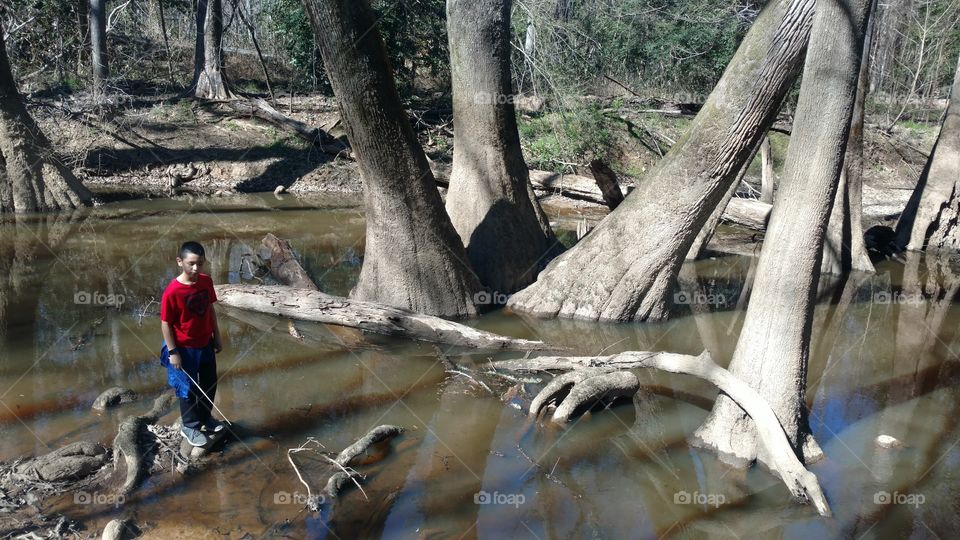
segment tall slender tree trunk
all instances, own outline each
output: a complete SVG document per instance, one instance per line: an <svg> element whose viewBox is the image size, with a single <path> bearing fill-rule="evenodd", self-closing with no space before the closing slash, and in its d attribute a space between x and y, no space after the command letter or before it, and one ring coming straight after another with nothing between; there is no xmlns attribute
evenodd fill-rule
<svg viewBox="0 0 960 540"><path fill-rule="evenodd" d="M842 275L854 271L874 273L875 269L866 249L862 219L863 149L863 139L865 108L865 100L869 83L871 38L874 18L871 16L865 32L862 58L858 79L856 97L846 149L845 159L824 243L824 253L821 265L821 273Z"/></svg>
<svg viewBox="0 0 960 540"><path fill-rule="evenodd" d="M227 100L235 97L229 88L227 79L222 69L222 38L223 32L222 9L222 0L206 0L205 19L203 27L203 67L197 77L194 89L194 97L215 100ZM198 13L200 8L202 1L198 3Z"/></svg>
<svg viewBox="0 0 960 540"><path fill-rule="evenodd" d="M106 82L109 77L108 57L106 35L106 0L89 0L89 9L88 13L91 47L91 53L94 100L100 100L106 95Z"/></svg>
<svg viewBox="0 0 960 540"><path fill-rule="evenodd" d="M471 269L462 243L445 211L429 165L402 106L372 10L366 0L304 0L332 87L337 98L350 143L356 155L363 179L367 223L365 255L358 283L350 295L354 298L375 301L434 315L457 316L475 315L474 296L479 290L479 283Z"/></svg>
<svg viewBox="0 0 960 540"><path fill-rule="evenodd" d="M0 158L0 213L13 212L17 213L58 210L76 208L91 203L92 195L73 174L54 154L48 140L26 110L13 78L2 35L0 35Z"/></svg>
<svg viewBox="0 0 960 540"><path fill-rule="evenodd" d="M517 310L545 317L558 316L597 320L664 319L668 313L668 302L680 267L692 243L772 123L784 97L799 73L813 15L814 0L776 0L765 5L722 77L686 133L634 191L582 241L555 260L540 275L537 282L512 297L508 305Z"/></svg>
<svg viewBox="0 0 960 540"><path fill-rule="evenodd" d="M824 238L839 178L854 105L865 23L871 0L818 0L816 14L783 178L762 249L750 304L729 370L757 390L772 407L799 457L809 462L823 454L810 433L804 399L813 316ZM721 394L707 419L694 436L696 443L716 450L723 458L733 463L746 464L758 458L765 461L752 420L732 400Z"/></svg>
<svg viewBox="0 0 960 540"><path fill-rule="evenodd" d="M446 207L448 213L466 248L468 257L482 284L500 293L511 293L532 283L559 246L546 219L537 219L542 210L529 189L528 169L522 155L514 108L510 61L510 18L511 0L447 0L447 17L453 96L454 128L454 156Z"/></svg>
<svg viewBox="0 0 960 540"><path fill-rule="evenodd" d="M940 132L916 187L897 224L897 243L902 249L935 251L960 249L960 175L960 62L959 60L949 101Z"/></svg>
<svg viewBox="0 0 960 540"><path fill-rule="evenodd" d="M196 87L200 77L204 70L205 60L205 30L208 7L208 0L196 0L195 25L195 34L194 69L193 77L191 81L191 89Z"/></svg>

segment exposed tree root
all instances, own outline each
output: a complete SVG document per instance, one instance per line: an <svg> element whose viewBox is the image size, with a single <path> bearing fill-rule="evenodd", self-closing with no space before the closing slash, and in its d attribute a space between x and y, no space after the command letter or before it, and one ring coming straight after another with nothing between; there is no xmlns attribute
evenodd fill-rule
<svg viewBox="0 0 960 540"><path fill-rule="evenodd" d="M126 388L112 387L100 394L96 399L92 405L92 409L101 411L123 404L137 400L138 396L134 391Z"/></svg>
<svg viewBox="0 0 960 540"><path fill-rule="evenodd" d="M404 431L402 427L391 425L381 425L374 428L361 438L338 454L335 458L324 457L340 470L329 477L323 491L323 498L315 497L310 487L292 458L292 454L304 451L317 449L324 446L312 438L298 448L290 448L287 453L288 460L293 468L300 482L306 487L308 494L307 507L313 511L319 511L321 503L331 504L338 496L341 490L351 481L362 491L359 482L364 477L349 465L358 457L367 452L370 447L378 443L395 437Z"/></svg>
<svg viewBox="0 0 960 540"><path fill-rule="evenodd" d="M534 417L538 417L542 409L552 403L555 404L565 399L574 385L581 382L590 377L603 373L609 372L610 370L600 370L580 369L565 373L553 378L532 401L529 410L529 416Z"/></svg>
<svg viewBox="0 0 960 540"><path fill-rule="evenodd" d="M171 409L178 399L172 392L165 392L155 400L152 409L143 415L130 417L122 422L113 443L114 451L114 469L119 467L121 453L124 459L126 470L124 482L120 489L121 494L125 496L131 494L144 471L144 452L139 443L140 437L146 430L147 425L154 424Z"/></svg>
<svg viewBox="0 0 960 540"><path fill-rule="evenodd" d="M831 516L831 511L817 479L813 473L807 471L796 455L776 415L763 398L747 384L713 362L708 352L704 352L697 356L660 352L628 352L607 356L585 357L544 357L494 362L495 368L519 371L570 370L591 370L588 375L568 378L550 390L550 395L546 395L547 387L531 407L531 412L538 410L551 395L556 395L559 388L570 385L570 381L582 377L579 382L587 381L592 377L598 378L598 383L609 382L607 375L596 375L596 368L623 369L654 368L673 373L695 376L711 383L740 406L754 421L762 443L771 457L769 465L774 472L779 475L793 495L800 500L811 502L822 516ZM577 385L575 381L567 399L580 399L573 395ZM598 391L597 384L592 386L585 394ZM626 379L619 384L626 384Z"/></svg>
<svg viewBox="0 0 960 540"><path fill-rule="evenodd" d="M575 384L570 390L567 396L560 404L554 413L552 420L557 423L566 423L574 413L599 402L612 400L617 398L631 396L639 390L640 383L636 375L628 371L616 371L590 376Z"/></svg>

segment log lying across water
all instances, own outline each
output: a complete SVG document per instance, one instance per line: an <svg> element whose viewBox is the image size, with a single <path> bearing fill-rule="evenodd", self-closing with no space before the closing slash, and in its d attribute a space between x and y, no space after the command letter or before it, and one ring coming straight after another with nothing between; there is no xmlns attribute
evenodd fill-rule
<svg viewBox="0 0 960 540"><path fill-rule="evenodd" d="M348 327L383 335L405 337L418 340L472 348L494 350L557 350L561 347L552 347L540 341L527 340L494 334L440 318L380 304L334 296L318 291L279 286L222 284L215 286L218 299L223 305L297 319Z"/></svg>
<svg viewBox="0 0 960 540"><path fill-rule="evenodd" d="M777 417L766 401L752 388L725 369L714 363L709 353L705 351L698 356L659 352L626 352L608 356L582 357L543 357L500 361L493 364L495 368L519 371L550 371L589 370L590 374L601 368L624 369L653 368L672 373L691 375L710 382L740 406L754 421L762 442L771 456L770 465L781 478L794 496L801 500L810 501L821 515L830 517L831 511L816 476L806 469L797 457ZM538 396L531 407L531 414L536 414L546 401L544 397ZM543 390L554 392L549 386Z"/></svg>
<svg viewBox="0 0 960 540"><path fill-rule="evenodd" d="M557 193L569 198L609 206L609 202L604 196L596 180L585 176L573 174L563 174L531 169L529 174L531 183L536 191ZM722 220L755 230L764 231L773 205L753 199L732 197L722 215ZM622 186L613 189L619 189L624 197L628 194L626 188Z"/></svg>

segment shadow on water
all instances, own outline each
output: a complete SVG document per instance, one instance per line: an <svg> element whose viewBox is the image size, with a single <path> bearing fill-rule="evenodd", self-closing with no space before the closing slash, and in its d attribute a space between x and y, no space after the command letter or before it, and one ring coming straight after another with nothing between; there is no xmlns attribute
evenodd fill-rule
<svg viewBox="0 0 960 540"><path fill-rule="evenodd" d="M960 400L960 310L957 306L960 270L954 261L912 256L904 263L881 262L877 274L824 279L819 292L809 366L808 396L812 428L828 457L814 466L837 517L822 521L810 508L792 503L779 481L763 469L733 470L686 442L712 406L717 391L689 377L641 370L642 392L608 410L592 410L565 428L529 424L524 409L549 377L485 378L486 388L451 370L435 347L379 337L346 344L337 332L318 324L298 323L304 341L290 336L284 319L220 308L226 348L217 359L221 378L217 404L245 429L243 436L227 445L206 470L187 478L160 476L149 479L123 507L74 504L68 496L53 507L97 529L112 517L131 511L159 537L254 534L299 537L641 537L757 536L804 537L947 536L960 525L955 503L960 488L957 410ZM339 204L304 204L257 195L245 201L128 201L70 215L6 218L0 225L0 402L1 460L36 454L79 440L111 441L123 416L148 409L149 399L164 387L164 374L157 366L159 294L174 275L173 256L185 238L200 240L207 247L209 271L216 282L257 282L243 262L268 231L290 240L322 290L343 295L355 284L363 253L364 219L357 209ZM756 258L726 255L685 265L679 279L672 320L654 324L599 324L565 320L537 320L496 311L470 323L488 330L566 345L585 355L637 349L698 353L706 348L723 365L732 357L750 293ZM309 514L297 502L305 491L286 459L286 450L314 437L336 453L374 426L386 422L408 430L362 469L364 492L348 487L331 513ZM139 402L100 415L88 409L96 395L109 386L128 386L145 397ZM307 482L317 491L332 471L325 459L305 457L298 462ZM481 369L496 354L458 354L456 361ZM904 445L887 449L876 442L879 434L897 438Z"/></svg>

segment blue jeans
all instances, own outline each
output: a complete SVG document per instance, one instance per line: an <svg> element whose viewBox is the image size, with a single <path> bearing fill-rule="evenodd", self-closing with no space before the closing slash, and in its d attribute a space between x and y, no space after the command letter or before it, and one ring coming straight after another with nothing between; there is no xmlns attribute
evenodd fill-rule
<svg viewBox="0 0 960 540"><path fill-rule="evenodd" d="M186 427L197 429L212 416L212 401L215 397L217 386L217 378L216 359L212 341L204 348L193 348L177 347L181 360L181 369L176 369L169 364L169 355L166 345L162 345L160 360L162 366L166 367L168 384L174 389L179 399L182 423ZM199 385L202 392L195 386ZM190 379L192 378L196 385Z"/></svg>

